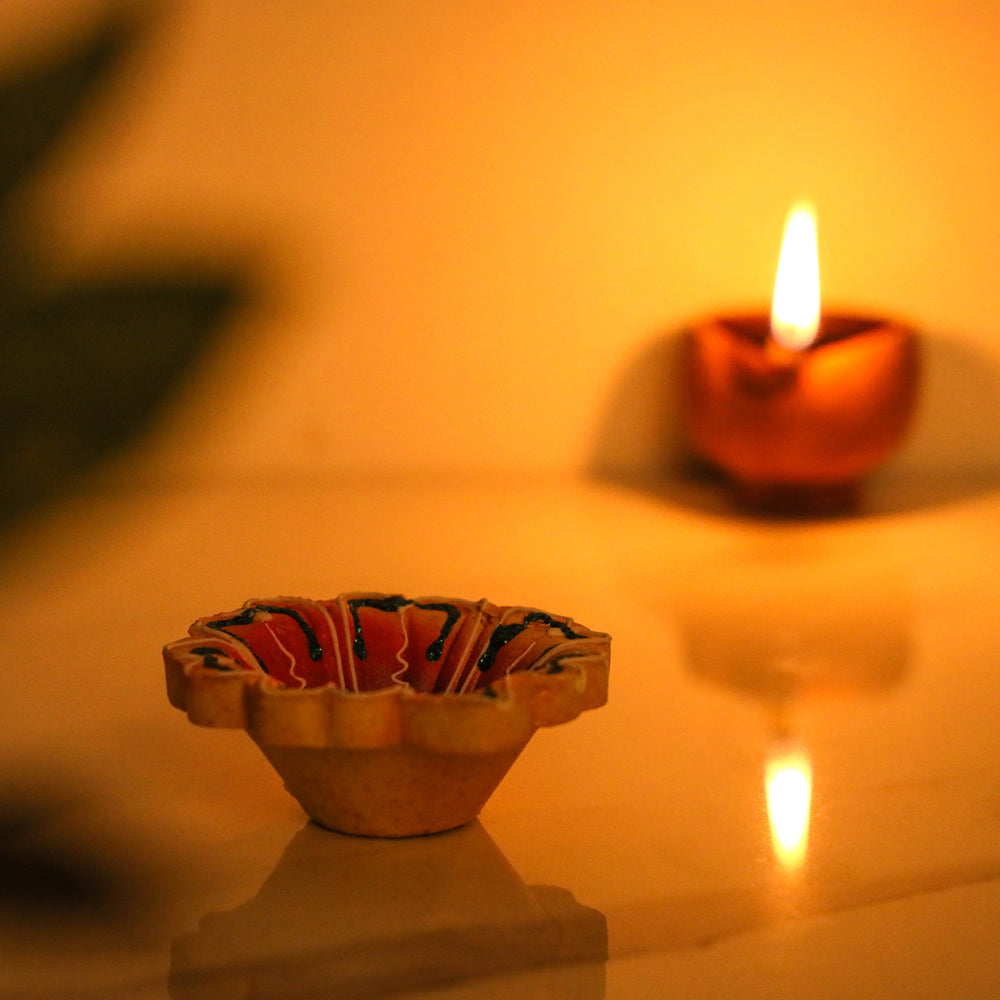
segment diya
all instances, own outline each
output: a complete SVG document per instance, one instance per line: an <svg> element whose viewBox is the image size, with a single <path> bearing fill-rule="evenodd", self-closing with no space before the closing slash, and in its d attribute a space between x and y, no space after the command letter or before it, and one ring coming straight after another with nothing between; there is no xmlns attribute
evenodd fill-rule
<svg viewBox="0 0 1000 1000"><path fill-rule="evenodd" d="M567 617L525 607L500 607L489 602L364 592L321 601L292 598L248 601L240 610L202 617L191 626L188 636L163 648L169 701L198 725L245 729L284 780L286 787L316 823L345 833L397 837L444 831L473 820L538 727L567 722L607 701L610 637L579 625Z"/></svg>
<svg viewBox="0 0 1000 1000"><path fill-rule="evenodd" d="M908 430L915 408L919 375L919 354L915 331L905 324L875 317L820 312L819 282L814 220L810 209L798 206L789 217L782 249L771 315L753 313L714 317L691 328L683 337L680 366L680 416L689 441L698 454L729 477L740 504L763 511L817 513L856 507L861 480L899 446Z"/></svg>

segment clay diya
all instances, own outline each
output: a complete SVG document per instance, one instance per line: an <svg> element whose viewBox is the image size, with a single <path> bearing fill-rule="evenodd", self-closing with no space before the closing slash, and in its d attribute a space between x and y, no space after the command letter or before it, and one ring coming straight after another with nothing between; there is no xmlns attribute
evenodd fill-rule
<svg viewBox="0 0 1000 1000"><path fill-rule="evenodd" d="M715 318L690 330L684 340L682 359L682 416L695 451L729 476L741 505L762 510L816 512L856 507L863 478L892 454L906 436L915 407L919 367L916 337L911 329L894 321L835 314L822 318L815 343L796 354L769 343L769 317L753 314Z"/></svg>
<svg viewBox="0 0 1000 1000"><path fill-rule="evenodd" d="M576 624L569 618L526 607L501 607L487 602L435 597L416 598L365 592L320 601L292 598L248 601L240 610L199 618L185 637L164 647L168 698L197 725L246 729L310 817L323 826L346 833L390 837L418 835L451 829L473 820L538 727L567 722L607 701L610 637Z"/></svg>
<svg viewBox="0 0 1000 1000"><path fill-rule="evenodd" d="M764 511L799 513L833 512L858 506L860 481L898 448L908 430L915 409L919 376L917 336L907 324L877 317L820 312L815 225L809 209L798 206L790 216L781 253L771 315L764 312L713 317L692 327L684 334L680 364L680 417L694 451L729 477L740 505Z"/></svg>

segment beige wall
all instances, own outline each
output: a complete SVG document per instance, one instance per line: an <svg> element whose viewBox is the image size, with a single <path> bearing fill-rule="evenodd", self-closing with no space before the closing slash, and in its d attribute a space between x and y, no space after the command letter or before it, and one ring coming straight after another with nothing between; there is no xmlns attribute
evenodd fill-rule
<svg viewBox="0 0 1000 1000"><path fill-rule="evenodd" d="M661 427L672 391L659 366L679 328L692 317L769 299L785 210L799 196L811 197L818 211L825 300L910 317L928 333L928 388L923 421L901 464L941 469L994 464L1000 456L1000 4L993 0L670 2L663 0L352 0L189 0L165 12L99 119L80 129L26 206L54 263L71 270L117 267L131 258L197 250L224 259L250 254L261 265L266 299L235 319L215 356L165 418L150 452L167 469L395 468L577 470L598 459L641 467L659 462ZM99 5L66 0L2 2L6 56L29 41L55 45Z"/></svg>

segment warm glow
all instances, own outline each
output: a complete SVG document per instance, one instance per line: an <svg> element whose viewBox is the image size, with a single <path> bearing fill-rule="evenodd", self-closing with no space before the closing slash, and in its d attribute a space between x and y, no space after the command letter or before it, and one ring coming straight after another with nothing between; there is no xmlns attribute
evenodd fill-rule
<svg viewBox="0 0 1000 1000"><path fill-rule="evenodd" d="M803 749L793 744L782 743L774 748L766 766L766 797L774 851L779 862L785 869L794 870L800 868L805 859L808 835L811 795L812 775L809 757Z"/></svg>
<svg viewBox="0 0 1000 1000"><path fill-rule="evenodd" d="M773 338L782 346L791 350L801 350L809 346L815 338L819 328L820 300L818 257L815 216L810 206L798 205L793 208L787 220L777 272L771 314L771 330Z"/></svg>

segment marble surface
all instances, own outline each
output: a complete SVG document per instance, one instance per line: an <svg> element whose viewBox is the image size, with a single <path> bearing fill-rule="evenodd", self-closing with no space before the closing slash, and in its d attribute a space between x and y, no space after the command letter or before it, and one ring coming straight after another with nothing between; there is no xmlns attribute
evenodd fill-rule
<svg viewBox="0 0 1000 1000"><path fill-rule="evenodd" d="M997 564L1000 559L1000 487L994 482L879 482L859 516L818 522L755 521L730 512L709 484L644 489L564 480L437 480L410 478L103 484L10 534L0 560L3 759L0 769L0 998L609 997L985 997L1000 994L1000 776ZM613 635L611 701L570 724L537 732L474 825L440 836L395 842L343 837L310 825L245 733L195 728L166 702L159 650L199 616L278 594L326 597L354 589L486 598L564 613ZM763 781L768 758L792 743L810 758L813 784L808 838L800 864L782 863L772 843Z"/></svg>

